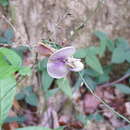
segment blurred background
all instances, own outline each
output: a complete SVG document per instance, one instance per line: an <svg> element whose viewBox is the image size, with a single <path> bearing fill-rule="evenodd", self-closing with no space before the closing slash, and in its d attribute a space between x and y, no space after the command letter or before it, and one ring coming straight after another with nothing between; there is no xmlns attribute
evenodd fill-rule
<svg viewBox="0 0 130 130"><path fill-rule="evenodd" d="M72 44L78 47L82 47L90 45L95 43L92 42L92 34L95 30L99 30L108 33L110 37L121 36L129 40L130 28L130 1L128 0L72 0L36 0L38 1L32 0L1 0L0 4L6 5L8 6L1 6L0 9L1 15L4 14L11 22L15 27L17 29L16 38L22 43L22 42L30 44L34 44L42 39L50 39L56 42L61 43L64 41L67 45ZM85 24L81 31L72 38L73 32L75 30L82 24ZM22 39L19 40L19 34Z"/></svg>

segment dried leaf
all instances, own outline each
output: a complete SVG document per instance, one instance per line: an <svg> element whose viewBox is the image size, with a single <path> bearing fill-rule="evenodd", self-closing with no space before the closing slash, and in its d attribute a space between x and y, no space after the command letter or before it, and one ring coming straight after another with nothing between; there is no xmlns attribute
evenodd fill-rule
<svg viewBox="0 0 130 130"><path fill-rule="evenodd" d="M84 110L86 114L93 113L97 108L100 103L101 102L97 100L96 97L90 94L86 94L84 100Z"/></svg>

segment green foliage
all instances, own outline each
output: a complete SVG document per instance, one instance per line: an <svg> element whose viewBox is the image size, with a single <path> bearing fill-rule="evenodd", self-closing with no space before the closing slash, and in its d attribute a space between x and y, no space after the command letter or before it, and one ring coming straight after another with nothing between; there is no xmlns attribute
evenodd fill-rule
<svg viewBox="0 0 130 130"><path fill-rule="evenodd" d="M44 91L47 92L52 83L54 79L48 75L47 70L46 69L42 71L42 86Z"/></svg>
<svg viewBox="0 0 130 130"><path fill-rule="evenodd" d="M31 105L33 106L37 106L38 104L38 99L35 93L30 93L29 95L25 97L26 102Z"/></svg>
<svg viewBox="0 0 130 130"><path fill-rule="evenodd" d="M13 66L9 64L8 63L5 59L5 58L0 52L0 78L3 78L8 77L13 74L13 73L17 71L17 67L15 66Z"/></svg>
<svg viewBox="0 0 130 130"><path fill-rule="evenodd" d="M19 70L20 75L24 76L26 75L30 76L28 75L31 75L31 68L30 67L22 66Z"/></svg>
<svg viewBox="0 0 130 130"><path fill-rule="evenodd" d="M6 30L3 34L3 36L0 36L0 45L1 43L4 44L12 44L13 42L12 41L14 37L14 31L10 28ZM7 3L7 0L3 0L6 1Z"/></svg>
<svg viewBox="0 0 130 130"><path fill-rule="evenodd" d="M30 50L30 48L26 46L19 46L15 48L12 49L23 59L25 55L26 57L26 55Z"/></svg>
<svg viewBox="0 0 130 130"><path fill-rule="evenodd" d="M49 89L51 86L54 80L53 78L48 75L47 70L47 63L48 59L46 58L44 59L38 63L38 64L37 68L40 73L41 71L41 80L42 88L44 92L46 98L48 98L56 94L59 90L58 88L50 89Z"/></svg>
<svg viewBox="0 0 130 130"><path fill-rule="evenodd" d="M105 49L106 51L107 39L108 39L106 34L103 32L97 31L94 33L97 38L99 38L100 41L99 54L100 57L104 55Z"/></svg>
<svg viewBox="0 0 130 130"><path fill-rule="evenodd" d="M5 39L6 37L7 42L11 42L11 41L14 37L14 31L10 28L6 30L4 34Z"/></svg>
<svg viewBox="0 0 130 130"><path fill-rule="evenodd" d="M114 46L114 42L108 38L106 34L102 32L98 31L97 31L94 33L96 37L100 40L100 45L97 47L93 46L85 48L78 49L75 55L73 55L77 58L85 58L86 62L86 64L92 68L92 69L100 74L103 74L103 69L99 59L98 56L101 57L103 57L108 47L108 50L112 52L113 51L115 47Z"/></svg>
<svg viewBox="0 0 130 130"><path fill-rule="evenodd" d="M99 74L103 74L103 70L101 65L100 62L97 57L93 55L86 56L86 60L85 58L87 64L93 69L99 73Z"/></svg>
<svg viewBox="0 0 130 130"><path fill-rule="evenodd" d="M121 49L123 48L116 48L113 53L112 56L112 63L123 63L125 60L125 52Z"/></svg>
<svg viewBox="0 0 130 130"><path fill-rule="evenodd" d="M58 79L57 82L59 88L70 98L72 97L72 90L70 86L69 81L66 79Z"/></svg>
<svg viewBox="0 0 130 130"><path fill-rule="evenodd" d="M82 49L78 49L75 54L74 57L79 58L85 58L86 56L86 54L87 48L80 48Z"/></svg>
<svg viewBox="0 0 130 130"><path fill-rule="evenodd" d="M122 38L117 38L116 40L112 40L106 35L108 34L98 31L97 30L94 34L99 40L99 46L93 46L85 48L78 49L74 57L78 58L82 58L82 61L85 62L85 68L81 73L84 79L88 84L90 88L94 90L96 86L104 83L110 81L111 74L112 70L116 65L117 64L130 63L130 48L128 42ZM24 57L24 53L29 49L26 47L20 47L14 49L0 48L0 90L1 94L0 97L0 101L2 105L0 116L0 125L4 122L18 121L18 122L23 120L18 117L10 118L6 118L8 115L9 109L11 108L14 96L18 100L23 100L28 104L32 105L33 106L37 106L38 102L38 100L37 96L33 91L32 86L27 87L23 89L15 96L16 87L16 81L14 77L14 75L17 71L21 76L30 75L32 70L28 67L24 66L22 66L22 58ZM82 83L82 81L79 76L73 88L71 86L68 79L60 79L56 80L49 76L47 72L47 63L48 59L44 59L38 63L37 68L38 73L41 77L40 81L43 92L46 98L46 99L55 94L60 90L61 90L70 98L72 98L72 89L76 89L80 87ZM94 120L97 121L102 121L103 117L99 114L92 114L88 116L82 115L78 115L77 119L81 121L85 124L88 121ZM130 94L130 87L126 85L122 84L115 84L115 87L121 92L124 94ZM20 128L16 130L34 130L32 129L39 130L52 130L49 128L40 127L32 126L34 127L29 126L31 127ZM10 29L8 31L4 33L3 38L5 40L11 41L14 36L13 35ZM58 44L45 40L43 42L48 45L56 49L61 48ZM54 84L56 83L58 87L56 87L52 88L52 84ZM106 57L105 53L109 53L109 58ZM57 128L59 129L54 129L57 130L61 130L64 128ZM119 130L123 128L119 128L118 130ZM18 54L15 53L17 52ZM104 61L105 58L105 63Z"/></svg>
<svg viewBox="0 0 130 130"><path fill-rule="evenodd" d="M113 52L112 57L112 63L114 63L119 64L124 62L125 61L130 62L130 47L127 41L122 38L117 38L115 41L116 47Z"/></svg>
<svg viewBox="0 0 130 130"><path fill-rule="evenodd" d="M76 119L80 121L84 124L86 124L88 120L87 121L87 116L83 114L77 114L76 117Z"/></svg>
<svg viewBox="0 0 130 130"><path fill-rule="evenodd" d="M38 63L38 71L42 71L46 69L47 67L47 65L48 59L46 58L44 59Z"/></svg>
<svg viewBox="0 0 130 130"><path fill-rule="evenodd" d="M93 69L99 73L102 74L103 72L101 64L96 55L99 54L99 48L93 47L89 47L87 48L83 48L78 50L74 56L77 58L85 58L86 62L87 66L88 65Z"/></svg>
<svg viewBox="0 0 130 130"><path fill-rule="evenodd" d="M85 125L89 122L87 121L98 121L96 122L101 121L105 120L104 119L102 115L97 113L93 113L95 114L91 114L87 116L82 114L80 114L76 115L76 119L79 120Z"/></svg>
<svg viewBox="0 0 130 130"><path fill-rule="evenodd" d="M22 64L22 60L21 59L13 50L5 48L0 48L0 54L2 54L8 62L12 65L16 66L20 66Z"/></svg>
<svg viewBox="0 0 130 130"><path fill-rule="evenodd" d="M5 6L7 6L9 3L9 1L7 0L0 0L0 5Z"/></svg>
<svg viewBox="0 0 130 130"><path fill-rule="evenodd" d="M33 106L37 106L38 104L38 100L37 96L33 91L32 86L28 86L30 87L25 87L25 88L21 90L21 92L17 94L15 98L18 100L25 100L26 102L27 103Z"/></svg>
<svg viewBox="0 0 130 130"><path fill-rule="evenodd" d="M91 114L86 118L89 120L102 121L104 120L103 116L100 114Z"/></svg>
<svg viewBox="0 0 130 130"><path fill-rule="evenodd" d="M4 121L5 120L12 105L13 100L15 95L16 87L15 88L16 84L16 79L15 81L14 76L10 76L10 77L4 79L0 79L0 94L1 92L0 97L0 104L1 108L0 109L0 127Z"/></svg>
<svg viewBox="0 0 130 130"><path fill-rule="evenodd" d="M123 126L125 127L117 128L115 129L117 130L130 130L130 126Z"/></svg>
<svg viewBox="0 0 130 130"><path fill-rule="evenodd" d="M59 88L53 88L55 89L51 89L47 91L45 95L47 99L50 97L55 95L59 90Z"/></svg>
<svg viewBox="0 0 130 130"><path fill-rule="evenodd" d="M0 90L1 94L0 96L1 110L0 115L1 113L0 118L1 118L0 120L0 124L1 126L3 122L8 114L10 108L11 108L14 96L15 96L15 91L16 87L15 89L16 82L13 75L16 71L18 71L19 66L20 66L22 61L21 60L19 56L13 51L9 49L5 48L0 48Z"/></svg>
<svg viewBox="0 0 130 130"><path fill-rule="evenodd" d="M0 48L0 94L1 92L0 97L0 101L1 105L0 112L0 127L1 127L4 121L8 115L8 113L12 105L14 97L16 92L15 93L16 89L16 81L14 76L15 72L19 72L19 70L22 70L21 73L22 75L23 73L23 71L25 76L25 72L27 74L27 70L25 71L25 68L24 71L21 68L24 68L21 65L22 65L22 61L19 55L15 54L17 53L15 52L11 49L3 48L4 47Z"/></svg>
<svg viewBox="0 0 130 130"><path fill-rule="evenodd" d="M77 50L74 56L74 57L79 58L86 58L84 57L91 55L89 56L93 55L97 55L99 52L99 48L92 46L91 47L85 48L81 48Z"/></svg>
<svg viewBox="0 0 130 130"><path fill-rule="evenodd" d="M8 123L17 122L21 123L27 120L26 119L24 116L16 116L14 117L7 117L5 121L4 122L4 123Z"/></svg>
<svg viewBox="0 0 130 130"><path fill-rule="evenodd" d="M122 84L115 84L115 86L118 90L119 88L119 91L125 94L130 94L130 87L126 85Z"/></svg>

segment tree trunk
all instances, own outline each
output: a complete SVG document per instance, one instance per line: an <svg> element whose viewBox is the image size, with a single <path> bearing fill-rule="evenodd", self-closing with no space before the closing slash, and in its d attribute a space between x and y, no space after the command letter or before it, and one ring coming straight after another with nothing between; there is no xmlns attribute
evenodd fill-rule
<svg viewBox="0 0 130 130"><path fill-rule="evenodd" d="M17 39L20 43L35 44L42 39L50 39L56 42L60 43L64 41L67 45L72 44L79 47L94 44L93 42L92 44L92 33L96 30L100 30L106 32L111 36L116 37L116 36L120 36L124 37L130 41L130 22L129 24L130 18L130 1L128 0L104 0L104 2L100 2L101 6L96 10L95 15L92 16L96 7L97 7L98 1L99 0L43 0L10 0L10 9L12 21L14 24L18 33L16 35ZM86 26L72 39L71 35L73 34L75 29L87 19L88 18L90 18L87 22ZM20 41L19 36L20 34L21 39Z"/></svg>

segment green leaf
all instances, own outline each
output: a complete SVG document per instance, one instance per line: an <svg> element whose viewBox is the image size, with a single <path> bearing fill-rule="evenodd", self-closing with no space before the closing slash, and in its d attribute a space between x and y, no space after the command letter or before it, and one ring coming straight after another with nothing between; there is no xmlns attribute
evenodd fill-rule
<svg viewBox="0 0 130 130"><path fill-rule="evenodd" d="M8 123L17 122L21 123L27 120L26 119L24 116L16 116L14 117L7 117L5 121L4 122L4 123Z"/></svg>
<svg viewBox="0 0 130 130"><path fill-rule="evenodd" d="M0 0L0 5L4 6L8 6L9 3L8 0Z"/></svg>
<svg viewBox="0 0 130 130"><path fill-rule="evenodd" d="M1 53L0 54L0 79L3 78L8 77L18 70L18 68L14 66L8 64L4 57L3 57Z"/></svg>
<svg viewBox="0 0 130 130"><path fill-rule="evenodd" d="M94 35L101 40L105 40L108 39L107 34L105 32L97 31L93 33L95 34Z"/></svg>
<svg viewBox="0 0 130 130"><path fill-rule="evenodd" d="M100 43L99 49L99 53L98 53L101 58L103 56L106 49L106 42L108 41L104 40L101 40Z"/></svg>
<svg viewBox="0 0 130 130"><path fill-rule="evenodd" d="M94 70L100 74L103 74L103 70L101 65L97 57L93 55L90 55L86 56L86 57L85 61L86 59L86 64L87 64Z"/></svg>
<svg viewBox="0 0 130 130"><path fill-rule="evenodd" d="M109 39L107 39L107 44L106 45L111 52L113 52L115 48L115 45L113 41Z"/></svg>
<svg viewBox="0 0 130 130"><path fill-rule="evenodd" d="M103 116L100 114L91 114L86 118L89 120L101 121L104 120Z"/></svg>
<svg viewBox="0 0 130 130"><path fill-rule="evenodd" d="M93 70L94 69L88 68L86 69L84 69L85 74L91 77L95 77L94 78L99 76L100 74Z"/></svg>
<svg viewBox="0 0 130 130"><path fill-rule="evenodd" d="M12 105L15 94L16 89L15 84L16 86L16 82L13 76L11 76L11 77L3 79L0 79L0 106L1 104L0 111L0 127L7 116L10 109Z"/></svg>
<svg viewBox="0 0 130 130"><path fill-rule="evenodd" d="M84 124L88 123L87 122L87 116L82 114L78 114L77 116L76 114L76 119L79 120Z"/></svg>
<svg viewBox="0 0 130 130"><path fill-rule="evenodd" d="M22 61L19 55L16 54L13 50L5 48L1 47L3 48L0 48L0 53L4 56L5 56L8 61L13 65L16 66L20 66L22 63Z"/></svg>
<svg viewBox="0 0 130 130"><path fill-rule="evenodd" d="M116 39L115 40L115 44L116 44L118 48L122 48L124 51L124 49L128 49L129 48L129 44L128 41L123 38L118 38Z"/></svg>
<svg viewBox="0 0 130 130"><path fill-rule="evenodd" d="M19 46L15 48L12 49L23 59L26 54L29 53L30 53L30 48L27 46Z"/></svg>
<svg viewBox="0 0 130 130"><path fill-rule="evenodd" d="M35 126L29 126L31 127L19 128L15 130L51 130L53 129L41 127Z"/></svg>
<svg viewBox="0 0 130 130"><path fill-rule="evenodd" d="M45 98L48 98L55 95L59 90L59 88L55 88L47 91L45 96L47 97Z"/></svg>
<svg viewBox="0 0 130 130"><path fill-rule="evenodd" d="M92 90L94 90L96 88L96 84L90 77L86 76L84 76L84 78L87 83Z"/></svg>
<svg viewBox="0 0 130 130"><path fill-rule="evenodd" d="M2 43L3 44L7 44L8 42L6 38L2 37L0 37L0 45Z"/></svg>
<svg viewBox="0 0 130 130"><path fill-rule="evenodd" d="M112 61L110 62L114 63L118 63L116 64L123 63L125 60L125 53L122 48L116 48L113 53L112 56Z"/></svg>
<svg viewBox="0 0 130 130"><path fill-rule="evenodd" d="M35 93L30 93L29 95L25 96L25 99L27 103L33 106L37 106L38 104L38 99Z"/></svg>
<svg viewBox="0 0 130 130"><path fill-rule="evenodd" d="M112 63L118 63L116 64L123 63L125 61L126 61L130 62L130 47L128 43L125 39L121 38L119 38L115 40L115 42L117 46L117 47L114 51L112 55Z"/></svg>
<svg viewBox="0 0 130 130"><path fill-rule="evenodd" d="M115 129L117 130L130 130L130 126L123 126L125 127L117 128Z"/></svg>
<svg viewBox="0 0 130 130"><path fill-rule="evenodd" d="M71 98L72 96L72 90L70 86L69 81L66 79L58 79L57 82L58 86L67 96Z"/></svg>
<svg viewBox="0 0 130 130"><path fill-rule="evenodd" d="M130 63L130 50L128 50L125 54L126 61Z"/></svg>
<svg viewBox="0 0 130 130"><path fill-rule="evenodd" d="M25 94L28 93L28 94L33 92L33 87L32 86L28 86L26 87L22 90Z"/></svg>
<svg viewBox="0 0 130 130"><path fill-rule="evenodd" d="M9 77L11 75L18 70L17 69L17 68L13 66L9 65L4 65L6 66L0 66L0 79L3 78Z"/></svg>
<svg viewBox="0 0 130 130"><path fill-rule="evenodd" d="M108 74L106 73L103 74L98 77L97 76L96 83L98 84L102 84L108 81L109 81L110 78Z"/></svg>
<svg viewBox="0 0 130 130"><path fill-rule="evenodd" d="M48 58L46 58L44 59L38 63L38 70L41 71L45 70L47 67Z"/></svg>
<svg viewBox="0 0 130 130"><path fill-rule="evenodd" d="M118 90L119 88L119 91L125 94L130 94L130 87L126 85L122 84L115 84L115 86Z"/></svg>
<svg viewBox="0 0 130 130"><path fill-rule="evenodd" d="M98 37L100 41L99 52L99 56L102 57L103 56L106 49L107 42L108 38L106 33L98 31L97 31L93 34L97 35L95 36Z"/></svg>
<svg viewBox="0 0 130 130"><path fill-rule="evenodd" d="M21 100L25 98L25 94L21 92L21 93L16 94L15 98L17 99L15 100Z"/></svg>
<svg viewBox="0 0 130 130"><path fill-rule="evenodd" d="M95 36L98 37L100 41L99 51L99 55L100 57L103 56L106 49L107 46L108 48L111 52L113 51L115 47L114 46L114 42L108 38L107 34L103 32L97 31L93 34L97 35Z"/></svg>
<svg viewBox="0 0 130 130"><path fill-rule="evenodd" d="M75 58L85 58L86 56L86 54L87 48L82 48L78 49L74 55Z"/></svg>
<svg viewBox="0 0 130 130"><path fill-rule="evenodd" d="M84 58L88 55L97 55L99 52L99 48L94 46L90 46L92 47L85 48L81 48L77 50L74 56L76 58Z"/></svg>
<svg viewBox="0 0 130 130"><path fill-rule="evenodd" d="M20 67L19 73L23 76L28 75L28 76L31 75L31 71L30 67L22 67L24 66Z"/></svg>
<svg viewBox="0 0 130 130"><path fill-rule="evenodd" d="M14 33L13 29L10 29L10 28L6 30L4 34L4 37L9 41L11 41L14 37Z"/></svg>
<svg viewBox="0 0 130 130"><path fill-rule="evenodd" d="M86 56L89 55L95 55L99 54L99 50L100 51L98 47L92 46L87 48L86 49Z"/></svg>
<svg viewBox="0 0 130 130"><path fill-rule="evenodd" d="M42 73L42 87L45 92L47 92L52 83L54 79L48 75L48 73L46 69L44 69L44 71Z"/></svg>

